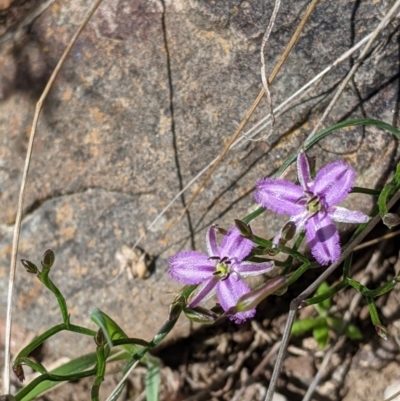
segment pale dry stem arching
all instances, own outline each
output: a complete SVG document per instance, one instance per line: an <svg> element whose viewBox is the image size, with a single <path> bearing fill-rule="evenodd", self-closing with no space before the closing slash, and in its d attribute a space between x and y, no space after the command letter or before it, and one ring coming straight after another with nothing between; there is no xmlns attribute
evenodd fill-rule
<svg viewBox="0 0 400 401"><path fill-rule="evenodd" d="M43 103L49 92L57 75L76 41L83 30L102 1L103 0L96 0L93 6L92 6L78 29L67 46L63 54L57 64L42 94L37 102L29 140L25 163L22 177L17 209L14 231L9 277L7 303L6 325L5 336L5 356L3 390L4 394L8 394L10 390L10 346L12 318L12 300L15 276L18 249L23 209L24 200L26 185L32 153L35 136L38 122Z"/></svg>

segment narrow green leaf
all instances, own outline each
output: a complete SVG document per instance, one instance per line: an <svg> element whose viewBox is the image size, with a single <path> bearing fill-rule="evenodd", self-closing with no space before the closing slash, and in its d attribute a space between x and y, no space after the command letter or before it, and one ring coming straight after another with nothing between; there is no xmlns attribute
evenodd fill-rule
<svg viewBox="0 0 400 401"><path fill-rule="evenodd" d="M327 292L328 292L329 288L329 286L327 282L325 281L320 284L321 285L317 288L316 295L318 296L322 295ZM330 298L326 298L326 299L322 301L319 305L325 310L328 311L331 305L331 303Z"/></svg>
<svg viewBox="0 0 400 401"><path fill-rule="evenodd" d="M319 327L316 327L313 331L313 336L321 349L325 347L328 341L329 337L329 328L327 325L323 325Z"/></svg>
<svg viewBox="0 0 400 401"><path fill-rule="evenodd" d="M101 328L109 346L111 349L113 346L113 340L126 338L128 337L115 321L106 314L96 307L90 314L91 320Z"/></svg>
<svg viewBox="0 0 400 401"><path fill-rule="evenodd" d="M363 338L361 331L360 331L356 325L350 323L346 326L344 334L349 338L353 340L359 340ZM329 317L327 320L329 326L333 328L337 332L343 324L343 320L339 318L333 317Z"/></svg>
<svg viewBox="0 0 400 401"><path fill-rule="evenodd" d="M160 376L160 364L154 359L156 358L151 358L147 364L147 372L145 377L145 381L146 401L158 401L159 390Z"/></svg>
<svg viewBox="0 0 400 401"><path fill-rule="evenodd" d="M314 318L306 318L308 319L299 320L295 321L292 327L292 332L291 330L292 335L294 335L298 336L306 333L314 329L319 324L318 319Z"/></svg>

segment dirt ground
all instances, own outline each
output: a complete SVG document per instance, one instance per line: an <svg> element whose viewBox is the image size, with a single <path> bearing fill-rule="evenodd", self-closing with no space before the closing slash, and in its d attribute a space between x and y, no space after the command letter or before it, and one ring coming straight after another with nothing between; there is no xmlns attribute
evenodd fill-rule
<svg viewBox="0 0 400 401"><path fill-rule="evenodd" d="M157 350L153 353L162 362L160 396L161 401L184 400L264 400L277 354L278 345L282 335L289 303L319 272L314 272L293 285L287 293L279 297L271 297L258 308L256 319L239 326L227 320L213 326L204 326L185 339ZM329 344L323 349L319 349L315 340L310 334L292 338L278 383L277 392L284 396L283 400L298 401L302 400L317 374L321 374L319 384L309 399L317 401L367 401L384 400L384 392L387 387L399 382L400 376L400 314L399 309L400 285L388 294L381 296L377 301L379 316L389 332L389 340L385 341L378 336L371 321L366 303L362 297L355 303L356 291L350 288L345 290L334 297L330 311L330 315L342 318L349 309L354 308L350 319L363 333L362 340L351 340L343 336L338 337L331 331ZM369 288L375 288L392 278L396 272L400 272L399 241L397 237L357 252L353 266L352 277L359 281L364 280ZM88 399L93 379L89 378L75 383L64 384L43 396L41 400L79 401ZM120 400L144 400L144 376L146 371L144 367L138 367L132 374ZM106 379L102 386L102 400L106 398L121 377L118 365L110 365ZM48 347L44 347L36 358L41 361L55 361L61 357ZM316 311L312 306L301 310L299 314L300 318L316 316ZM336 272L329 280L330 284L340 280L340 272ZM370 236L375 238L386 233L379 228ZM13 378L14 391L20 385ZM326 368L320 372L321 366L326 363Z"/></svg>

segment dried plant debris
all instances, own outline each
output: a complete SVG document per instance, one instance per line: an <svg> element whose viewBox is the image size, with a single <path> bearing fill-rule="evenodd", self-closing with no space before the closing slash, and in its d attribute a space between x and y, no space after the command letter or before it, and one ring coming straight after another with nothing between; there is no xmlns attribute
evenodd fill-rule
<svg viewBox="0 0 400 401"><path fill-rule="evenodd" d="M133 278L144 279L149 277L151 273L151 266L153 262L153 258L148 255L143 249L136 247L137 248L132 248L126 245L124 245L116 252L115 257L119 265L119 271L117 275L118 276L124 271L126 271L128 276L129 281L133 279Z"/></svg>

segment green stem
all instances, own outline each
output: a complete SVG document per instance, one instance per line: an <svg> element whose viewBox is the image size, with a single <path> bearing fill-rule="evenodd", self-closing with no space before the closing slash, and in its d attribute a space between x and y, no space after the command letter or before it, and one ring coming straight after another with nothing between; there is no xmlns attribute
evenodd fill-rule
<svg viewBox="0 0 400 401"><path fill-rule="evenodd" d="M180 313L174 314L174 318L166 321L162 327L149 343L139 351L135 353L127 364L124 369L124 374L138 361L142 359L148 351L152 349L160 343L167 335L172 329L175 325L179 317ZM180 298L184 298L190 295L193 290L193 286L187 286L182 289L180 294L176 297L175 302L178 303ZM120 390L121 386L116 389L116 393Z"/></svg>
<svg viewBox="0 0 400 401"><path fill-rule="evenodd" d="M99 401L99 396L100 386L101 384L104 380L105 371L106 367L106 358L108 354L106 347L105 349L105 344L104 344L100 346L99 345L96 351L97 359L97 368L96 377L93 384L91 392L91 400L94 401Z"/></svg>
<svg viewBox="0 0 400 401"><path fill-rule="evenodd" d="M392 290L398 283L397 279L393 279L389 281L380 287L374 290L370 290L366 287L364 286L360 283L352 279L348 278L348 283L354 288L365 296L367 297L374 298L378 297Z"/></svg>
<svg viewBox="0 0 400 401"><path fill-rule="evenodd" d="M285 265L285 267L282 273L282 275L288 274L291 270L293 262L294 257L290 255L289 256L284 263ZM292 248L293 251L297 252L305 236L305 230L301 231L296 240L295 243Z"/></svg>
<svg viewBox="0 0 400 401"><path fill-rule="evenodd" d="M121 339L113 340L113 346L117 346L130 344L139 345L146 347L151 347L151 343L148 342L144 340L137 338L123 338L125 339Z"/></svg>
<svg viewBox="0 0 400 401"><path fill-rule="evenodd" d="M247 224L254 219L263 213L266 209L262 207L260 207L255 211L250 214L241 220L245 223L246 224Z"/></svg>
<svg viewBox="0 0 400 401"><path fill-rule="evenodd" d="M70 324L69 327L64 328L68 331L77 333L93 337L95 337L97 333L94 331L90 329L80 326Z"/></svg>
<svg viewBox="0 0 400 401"><path fill-rule="evenodd" d="M63 323L64 324L57 325L43 333L34 339L33 341L20 351L15 360L13 364L13 366L15 366L19 365L19 359L25 357L26 357L30 354L39 346L46 340L57 333L65 329L65 324Z"/></svg>
<svg viewBox="0 0 400 401"><path fill-rule="evenodd" d="M346 280L349 276L350 268L352 264L353 253L352 253L345 259L343 267L343 279ZM346 282L347 284L347 281Z"/></svg>
<svg viewBox="0 0 400 401"><path fill-rule="evenodd" d="M67 305L65 299L59 290L48 276L48 275L50 271L49 269L43 269L41 273L41 274L38 275L39 280L54 294L57 300L59 307L61 311L62 317L64 323L67 327L68 328L70 324L69 319L69 317Z"/></svg>
<svg viewBox="0 0 400 401"><path fill-rule="evenodd" d="M375 326L382 326L380 321L376 306L372 297L366 297L367 303L371 318L372 322L374 325Z"/></svg>
<svg viewBox="0 0 400 401"><path fill-rule="evenodd" d="M30 354L39 346L45 341L49 338L58 333L65 330L94 337L96 334L96 332L79 326L71 325L67 328L65 324L63 323L53 327L40 335L33 340L33 341L20 351L15 360L12 366L20 364L19 363L20 358L26 357Z"/></svg>
<svg viewBox="0 0 400 401"><path fill-rule="evenodd" d="M286 287L288 287L292 284L303 274L309 269L311 268L311 264L309 262L306 264L304 264L299 267L290 277L286 284Z"/></svg>
<svg viewBox="0 0 400 401"><path fill-rule="evenodd" d="M367 188L359 187L353 187L353 190L352 188L351 193L359 193L376 196L379 196L381 192L380 190L376 190Z"/></svg>
<svg viewBox="0 0 400 401"><path fill-rule="evenodd" d="M48 373L44 366L42 364L31 361L29 358L25 357L19 357L18 360L18 364L14 366L22 365L22 364L26 365L30 367L36 372L38 372L42 374L46 374Z"/></svg>
<svg viewBox="0 0 400 401"><path fill-rule="evenodd" d="M25 397L32 391L41 383L47 380L56 382L63 381L76 381L83 378L95 375L98 370L95 368L90 370L76 374L65 376L52 375L48 373L40 376L35 379L19 391L15 396L16 401L21 401Z"/></svg>
<svg viewBox="0 0 400 401"><path fill-rule="evenodd" d="M343 289L348 285L346 281L341 281L327 290L327 291L320 295L307 299L302 302L302 306L307 306L320 303L329 298Z"/></svg>

